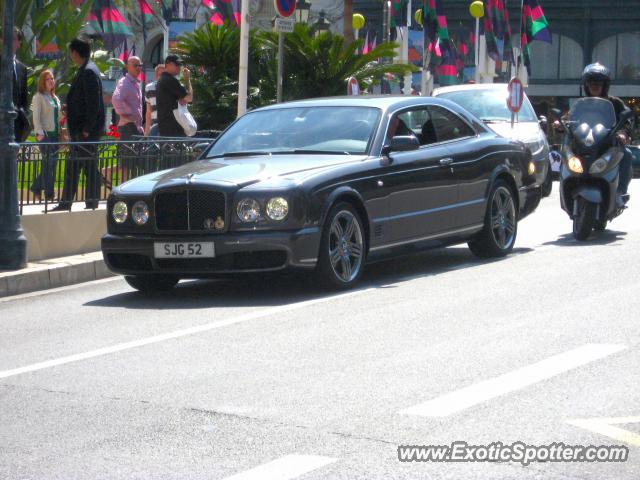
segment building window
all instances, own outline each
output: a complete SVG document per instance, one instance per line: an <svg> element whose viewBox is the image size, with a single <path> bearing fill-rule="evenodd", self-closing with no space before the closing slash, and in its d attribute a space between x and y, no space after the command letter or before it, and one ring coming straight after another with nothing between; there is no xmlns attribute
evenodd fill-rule
<svg viewBox="0 0 640 480"><path fill-rule="evenodd" d="M592 61L601 63L607 66L611 69L613 79L640 81L640 50L638 50L638 42L640 42L640 32L631 32L616 35L609 37L597 44L593 51Z"/></svg>
<svg viewBox="0 0 640 480"><path fill-rule="evenodd" d="M531 43L530 49L531 59L532 79L547 80L572 79L579 79L581 75L583 67L583 51L581 46L574 40L568 37L556 34L552 34L553 43L549 44L545 42L537 41Z"/></svg>
<svg viewBox="0 0 640 480"><path fill-rule="evenodd" d="M145 62L155 66L164 62L163 53L163 39L161 36L155 45L152 50L149 57L148 61Z"/></svg>

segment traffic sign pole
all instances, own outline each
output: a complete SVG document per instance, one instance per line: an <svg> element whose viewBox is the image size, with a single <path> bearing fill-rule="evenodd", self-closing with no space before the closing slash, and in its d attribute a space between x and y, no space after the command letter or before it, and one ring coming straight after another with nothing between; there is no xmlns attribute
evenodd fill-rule
<svg viewBox="0 0 640 480"><path fill-rule="evenodd" d="M283 81L284 59L284 31L292 31L292 23L286 18L291 16L295 10L296 6L296 0L274 0L274 6L277 12L280 17L276 17L275 26L278 32L278 39L277 84L277 103L281 103L283 99ZM282 19L287 19L286 22Z"/></svg>

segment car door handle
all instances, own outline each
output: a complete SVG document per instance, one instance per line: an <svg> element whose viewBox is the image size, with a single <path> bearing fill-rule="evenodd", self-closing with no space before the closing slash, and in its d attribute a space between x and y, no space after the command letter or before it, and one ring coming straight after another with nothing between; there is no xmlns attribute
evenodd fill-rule
<svg viewBox="0 0 640 480"><path fill-rule="evenodd" d="M448 166L452 164L453 162L453 158L449 157L445 158L444 158L439 161L440 165L444 166Z"/></svg>

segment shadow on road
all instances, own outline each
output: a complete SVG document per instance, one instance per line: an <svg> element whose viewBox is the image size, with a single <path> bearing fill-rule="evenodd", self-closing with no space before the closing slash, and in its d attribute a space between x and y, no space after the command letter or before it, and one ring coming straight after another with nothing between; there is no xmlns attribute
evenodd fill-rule
<svg viewBox="0 0 640 480"><path fill-rule="evenodd" d="M543 243L545 245L583 247L598 245L609 245L623 239L627 234L627 232L616 231L612 230L606 230L601 232L594 231L586 241L579 241L575 240L572 233L564 234L560 236L556 240Z"/></svg>
<svg viewBox="0 0 640 480"><path fill-rule="evenodd" d="M323 288L316 280L312 272L281 272L277 273L245 275L222 279L182 281L174 290L153 295L145 295L133 290L88 302L84 305L91 306L149 310L195 309L217 307L279 306L336 295L342 292ZM503 261L510 257L494 259L479 259L472 254L466 246L457 246L414 254L368 264L361 280L357 287L350 291L378 288L395 288L394 284L411 280ZM515 248L511 256L528 253L533 250L526 248Z"/></svg>

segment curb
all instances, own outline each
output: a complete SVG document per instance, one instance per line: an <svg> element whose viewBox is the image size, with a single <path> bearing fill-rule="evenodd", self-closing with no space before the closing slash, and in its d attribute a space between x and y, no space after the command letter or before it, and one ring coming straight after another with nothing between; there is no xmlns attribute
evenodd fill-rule
<svg viewBox="0 0 640 480"><path fill-rule="evenodd" d="M116 275L109 271L104 262L101 251L45 260L28 264L26 268L14 271L0 271L0 298L75 284L109 277Z"/></svg>

